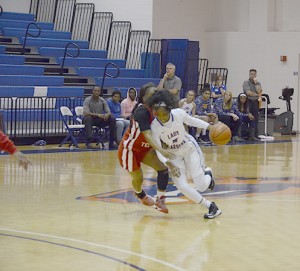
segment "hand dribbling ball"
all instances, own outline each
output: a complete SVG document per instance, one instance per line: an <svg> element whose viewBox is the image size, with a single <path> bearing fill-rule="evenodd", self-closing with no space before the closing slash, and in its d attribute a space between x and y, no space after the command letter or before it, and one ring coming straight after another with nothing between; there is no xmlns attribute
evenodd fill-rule
<svg viewBox="0 0 300 271"><path fill-rule="evenodd" d="M224 145L228 143L231 139L232 133L231 135L231 131L229 127L223 123L222 124L221 122L214 125L212 125L210 130L209 133L210 140L215 144L218 145Z"/></svg>

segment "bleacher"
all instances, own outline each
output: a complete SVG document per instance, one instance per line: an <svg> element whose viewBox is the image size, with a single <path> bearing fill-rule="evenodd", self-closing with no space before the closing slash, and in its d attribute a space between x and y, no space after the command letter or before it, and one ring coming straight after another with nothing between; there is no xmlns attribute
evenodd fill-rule
<svg viewBox="0 0 300 271"><path fill-rule="evenodd" d="M121 89L125 99L128 87L140 88L143 84L151 81L158 84L160 78L147 78L145 69L137 68L128 68L126 58L108 57L108 49L90 49L89 40L73 39L74 33L70 31L56 30L54 23L35 21L34 14L3 12L0 17L0 102L7 133L10 137L27 136L39 137L48 133L53 134L52 123L56 122L55 127L61 129L54 132L63 136L65 132L59 116L58 106L64 98L68 99L67 105L73 107L74 103L82 102L85 96L90 94L92 87L96 84L104 87L103 92L107 95L115 89ZM41 122L46 120L51 121L52 125L45 125L42 133L39 129L44 126ZM106 68L110 63L114 64L115 68ZM26 106L20 106L20 102L26 101ZM37 129L35 123L40 123ZM128 46L125 42L123 47ZM117 77L113 74L119 73Z"/></svg>
<svg viewBox="0 0 300 271"><path fill-rule="evenodd" d="M48 112L57 112L52 116L59 116L56 100L61 102L64 97L70 100L66 103L72 107L79 102L83 102L84 97L91 94L92 87L96 84L100 86L105 97L110 96L111 92L116 89L120 90L123 98L125 98L129 87L135 87L138 91L142 85L149 82L158 84L165 70L165 65L169 62L176 64L176 73L183 81L182 97L187 89L193 89L197 92L207 79L206 72L208 65L208 60L199 60L199 43L181 39L175 40L150 40L151 32L142 30L132 30L130 21L114 21L112 12L94 12L94 5L79 3L75 5L75 1L60 1L59 9L43 7L43 1L32 0L30 14L23 13L5 12L0 13L0 103L4 112L4 118L11 136L15 140L16 134L21 135L38 137L40 133L33 133L30 124L34 123L36 116L26 122L26 126L22 126L22 133L14 132L21 119L16 119L18 114L6 113L12 110L22 110L22 116L29 116L32 108L35 113L48 115ZM40 113L35 107L18 108L17 100L29 102L28 98L42 100L42 108ZM61 127L55 133L59 135L64 135L65 131L61 123L61 119L53 117L50 122L57 121L56 127ZM46 124L41 124L41 134L46 135L54 130ZM38 122L46 119L38 117ZM53 99L52 103L44 102Z"/></svg>

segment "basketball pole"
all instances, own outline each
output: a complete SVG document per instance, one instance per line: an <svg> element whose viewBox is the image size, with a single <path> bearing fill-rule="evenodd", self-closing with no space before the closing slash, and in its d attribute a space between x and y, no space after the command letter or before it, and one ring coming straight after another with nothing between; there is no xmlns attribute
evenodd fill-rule
<svg viewBox="0 0 300 271"><path fill-rule="evenodd" d="M265 96L261 96L262 102L263 106L264 104L265 113L264 130L264 135L259 135L259 138L263 141L273 141L274 139L274 137L273 136L269 136L267 132L267 98Z"/></svg>

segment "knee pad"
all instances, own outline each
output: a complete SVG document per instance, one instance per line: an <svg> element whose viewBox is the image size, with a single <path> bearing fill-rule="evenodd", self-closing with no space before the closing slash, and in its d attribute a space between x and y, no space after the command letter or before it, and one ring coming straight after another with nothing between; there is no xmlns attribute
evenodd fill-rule
<svg viewBox="0 0 300 271"><path fill-rule="evenodd" d="M158 170L157 180L157 184L158 190L160 190L165 191L167 187L168 183L169 177L168 169L165 170L159 171Z"/></svg>

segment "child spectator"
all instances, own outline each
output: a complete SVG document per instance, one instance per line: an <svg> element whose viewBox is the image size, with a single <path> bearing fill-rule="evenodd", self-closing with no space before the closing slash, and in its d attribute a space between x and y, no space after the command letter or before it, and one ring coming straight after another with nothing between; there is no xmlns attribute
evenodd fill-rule
<svg viewBox="0 0 300 271"><path fill-rule="evenodd" d="M223 77L221 75L217 75L216 78L215 82L212 84L211 89L211 96L213 99L213 103L219 98L223 96L224 95L226 90L226 86L223 83Z"/></svg>
<svg viewBox="0 0 300 271"><path fill-rule="evenodd" d="M121 96L121 92L117 90L116 90L112 92L112 96L111 98L107 100L107 103L113 116L115 117L116 121L116 132L117 142L118 144L121 142L123 134L128 127L130 123L130 122L126 117L122 115L121 110L121 106L120 102Z"/></svg>

